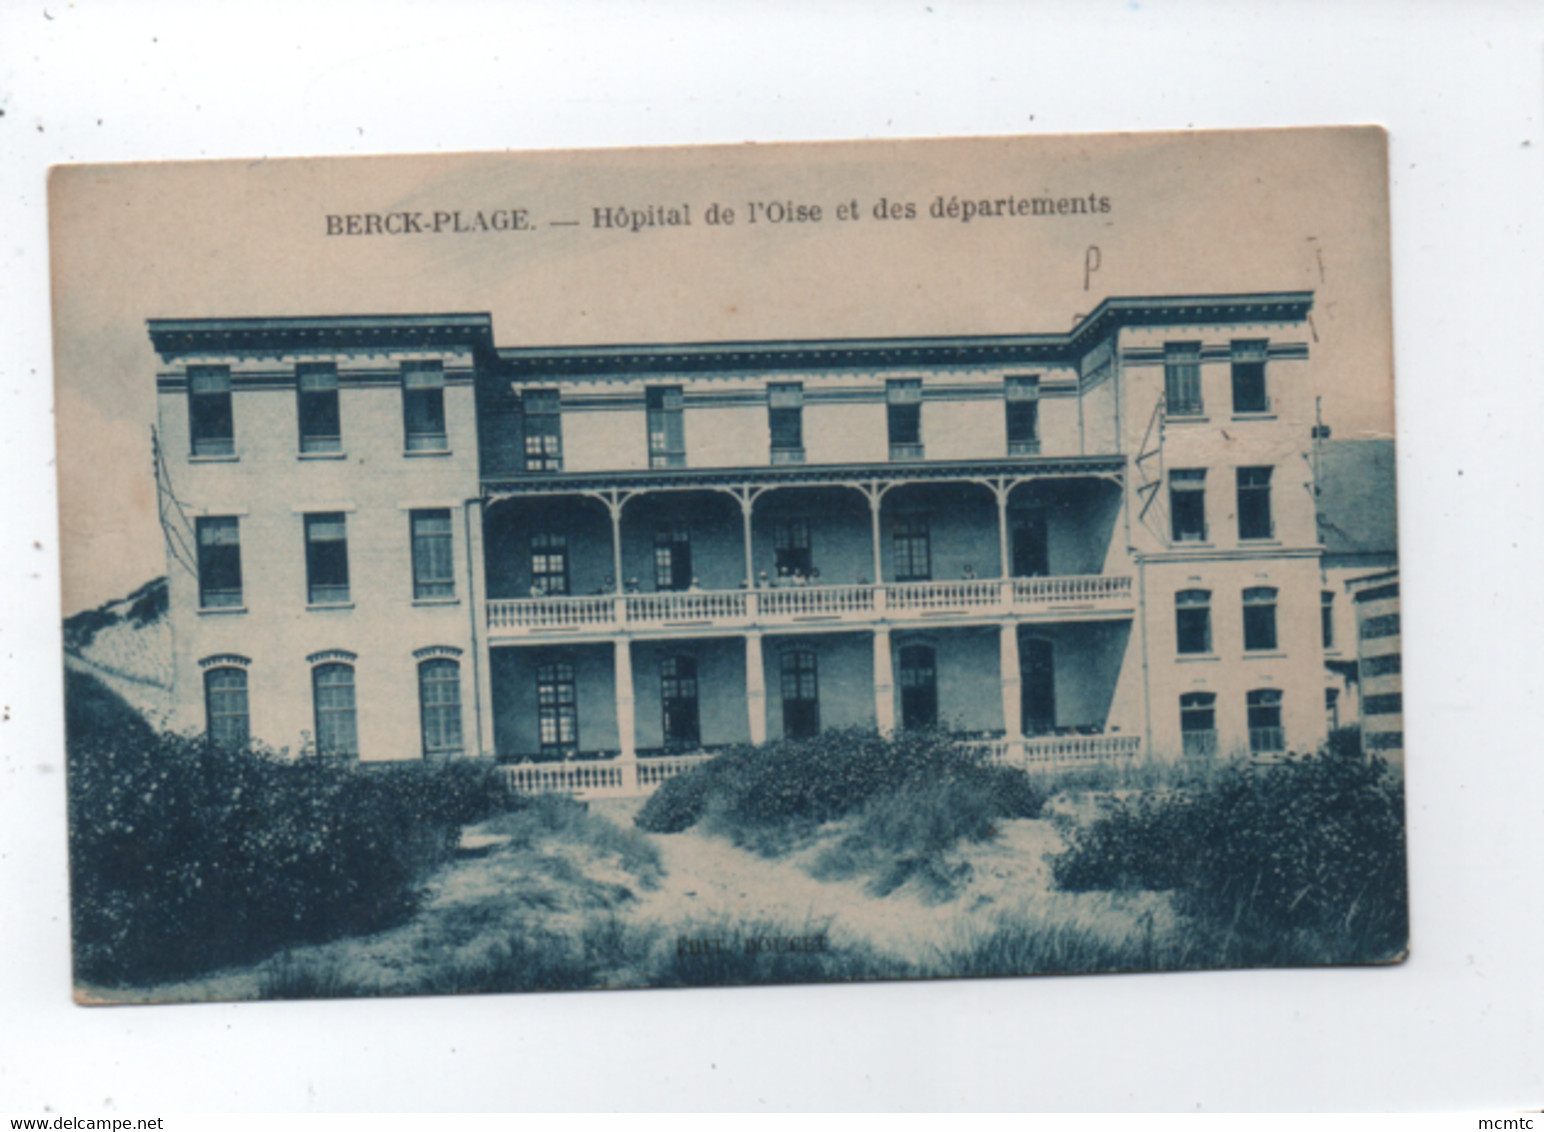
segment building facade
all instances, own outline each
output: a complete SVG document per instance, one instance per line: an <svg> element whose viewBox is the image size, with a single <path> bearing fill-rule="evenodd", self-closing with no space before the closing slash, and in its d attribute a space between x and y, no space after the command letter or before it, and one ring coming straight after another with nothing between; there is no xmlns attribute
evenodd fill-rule
<svg viewBox="0 0 1544 1132"><path fill-rule="evenodd" d="M489 315L153 320L148 331L160 357L158 450L181 728L377 760L490 754L508 762L643 757L855 727L943 726L1034 753L1205 758L1311 749L1325 740L1321 549L1315 518L1307 293L1108 299L1066 334L546 348L498 347Z"/></svg>

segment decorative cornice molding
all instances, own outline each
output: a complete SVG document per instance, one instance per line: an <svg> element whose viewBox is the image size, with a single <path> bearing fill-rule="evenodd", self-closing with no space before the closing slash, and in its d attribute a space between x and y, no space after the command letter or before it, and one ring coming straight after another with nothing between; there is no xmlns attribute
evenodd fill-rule
<svg viewBox="0 0 1544 1132"><path fill-rule="evenodd" d="M215 654L198 661L200 668L205 670L220 667L230 667L249 668L252 662L249 658L236 654Z"/></svg>
<svg viewBox="0 0 1544 1132"><path fill-rule="evenodd" d="M315 652L306 657L307 663L313 666L329 662L339 662L354 664L358 659L358 655L351 651L343 649L328 649Z"/></svg>

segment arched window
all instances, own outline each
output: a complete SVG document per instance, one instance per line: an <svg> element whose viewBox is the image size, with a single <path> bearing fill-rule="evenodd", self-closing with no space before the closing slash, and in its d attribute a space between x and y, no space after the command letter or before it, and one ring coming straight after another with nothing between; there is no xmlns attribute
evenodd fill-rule
<svg viewBox="0 0 1544 1132"><path fill-rule="evenodd" d="M218 667L206 670L204 676L207 728L208 740L216 746L234 748L246 746L249 740L248 682L246 670L238 667Z"/></svg>
<svg viewBox="0 0 1544 1132"><path fill-rule="evenodd" d="M899 682L901 690L902 726L906 728L934 727L938 720L936 657L935 651L927 645L909 645L899 651Z"/></svg>
<svg viewBox="0 0 1544 1132"><path fill-rule="evenodd" d="M359 752L357 730L354 667L343 663L326 663L313 668L313 687L317 750L319 754L357 756Z"/></svg>
<svg viewBox="0 0 1544 1132"><path fill-rule="evenodd" d="M461 754L463 746L459 663L450 658L434 658L421 662L418 667L422 741L425 757Z"/></svg>
<svg viewBox="0 0 1544 1132"><path fill-rule="evenodd" d="M1284 730L1282 724L1282 709L1283 693L1276 689L1260 689L1248 692L1246 702L1251 753L1261 754L1285 751Z"/></svg>
<svg viewBox="0 0 1544 1132"><path fill-rule="evenodd" d="M1193 692L1180 695L1180 723L1184 755L1193 757L1214 756L1217 752L1217 737L1215 721L1215 694L1208 692Z"/></svg>
<svg viewBox="0 0 1544 1132"><path fill-rule="evenodd" d="M818 672L814 650L805 648L785 650L781 658L781 690L784 737L792 739L811 738L819 732Z"/></svg>

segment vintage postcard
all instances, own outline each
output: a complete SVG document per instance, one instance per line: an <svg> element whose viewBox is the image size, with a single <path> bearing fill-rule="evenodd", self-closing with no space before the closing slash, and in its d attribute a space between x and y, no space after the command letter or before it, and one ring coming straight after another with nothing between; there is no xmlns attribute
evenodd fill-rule
<svg viewBox="0 0 1544 1132"><path fill-rule="evenodd" d="M92 1003L480 992L1390 962L1407 952L1386 137L1373 127L1297 130L61 167L51 182L76 997Z"/></svg>

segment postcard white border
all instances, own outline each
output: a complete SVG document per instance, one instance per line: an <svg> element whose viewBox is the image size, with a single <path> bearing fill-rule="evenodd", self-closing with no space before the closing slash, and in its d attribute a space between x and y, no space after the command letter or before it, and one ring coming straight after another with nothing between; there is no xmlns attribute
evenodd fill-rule
<svg viewBox="0 0 1544 1132"><path fill-rule="evenodd" d="M0 494L0 700L0 881L6 926L0 933L0 1111L137 1111L609 1108L1411 1109L1536 1106L1544 1096L1544 910L1544 769L1537 629L1543 623L1539 315L1544 308L1544 12L1519 5L1157 2L961 5L596 4L270 5L247 12L164 3L12 5L0 14L0 152L0 452L9 491ZM87 1010L69 1004L63 803L44 169L51 162L1329 124L1368 122L1391 129L1401 508L1405 581L1414 958L1400 969L1237 972L820 987Z"/></svg>

